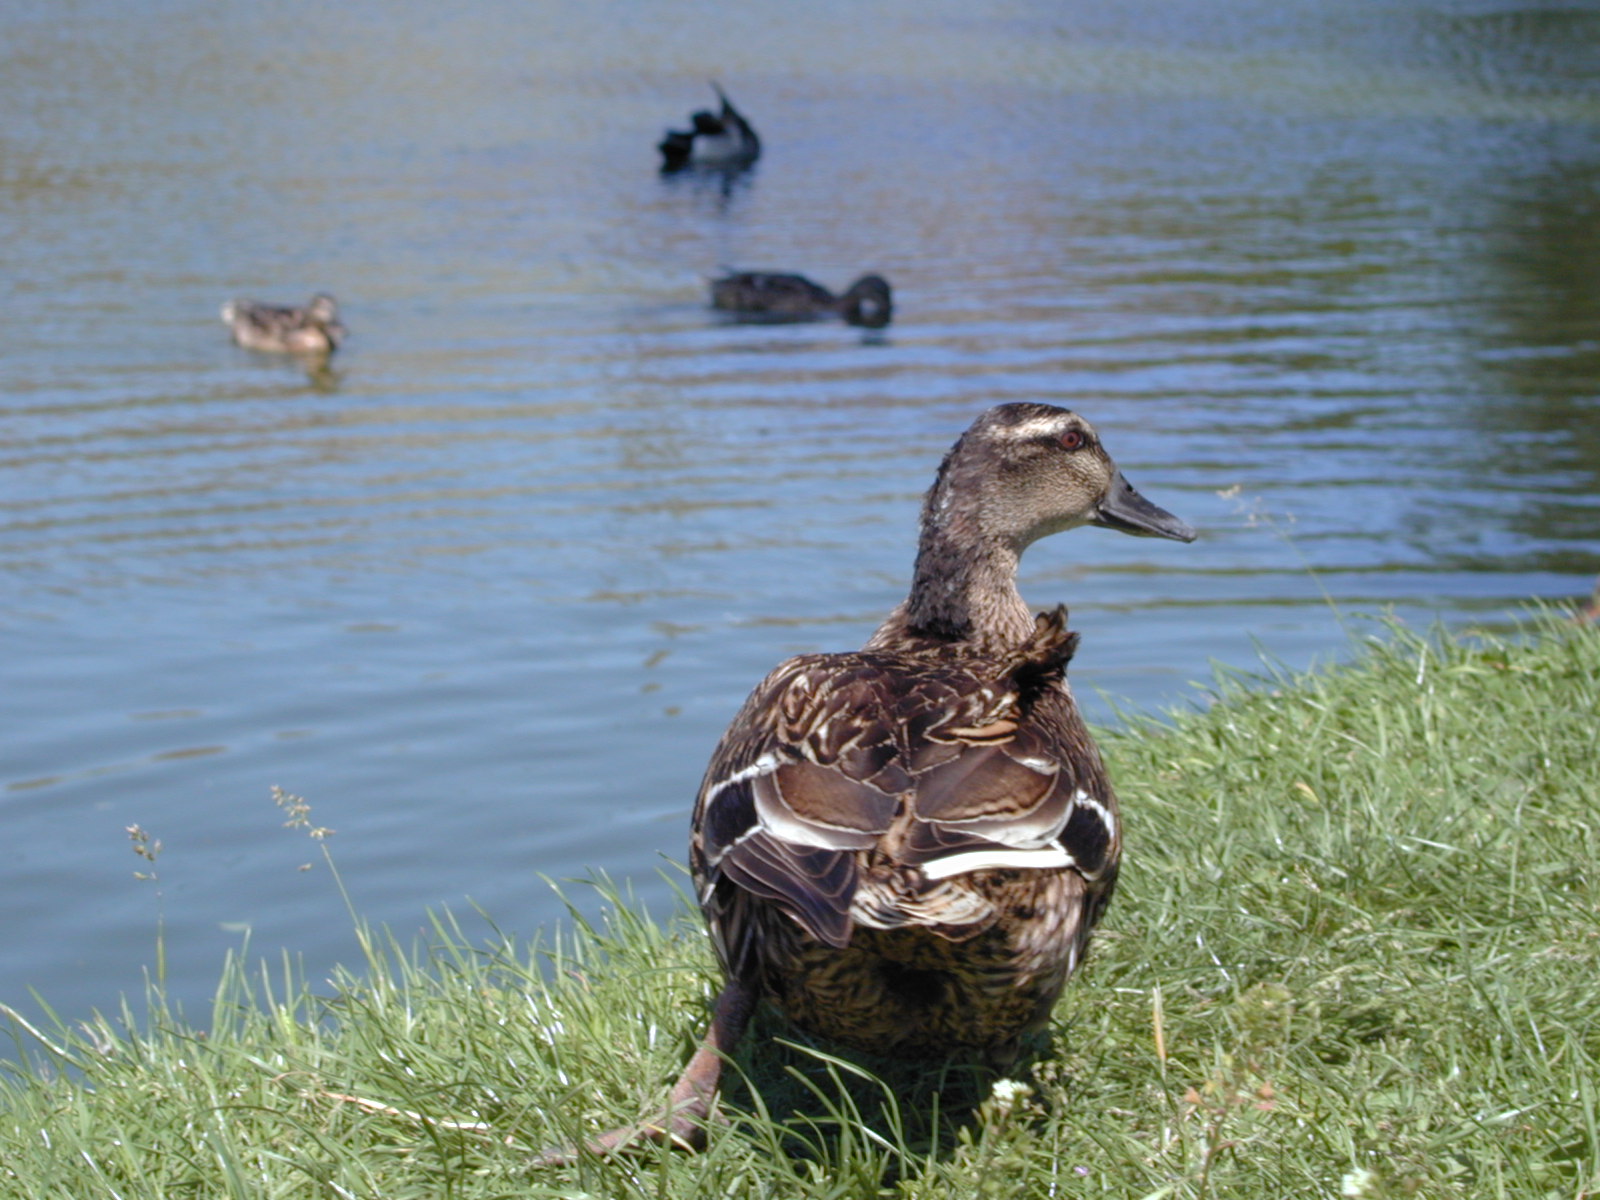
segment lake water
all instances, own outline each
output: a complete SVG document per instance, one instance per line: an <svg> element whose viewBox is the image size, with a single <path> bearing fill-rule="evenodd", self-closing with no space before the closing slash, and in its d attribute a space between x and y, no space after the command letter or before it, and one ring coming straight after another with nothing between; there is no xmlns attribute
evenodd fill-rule
<svg viewBox="0 0 1600 1200"><path fill-rule="evenodd" d="M62 0L0 8L0 297L0 1000L34 1013L33 988L70 1019L139 991L163 920L172 993L201 1012L229 947L302 955L314 978L358 954L333 880L304 832L283 828L270 786L306 796L359 912L410 937L432 907L481 905L502 928L530 936L561 913L545 880L607 870L662 912L705 757L750 686L783 655L858 645L906 587L919 496L952 438L987 404L1033 398L1082 410L1140 490L1202 531L1193 546L1082 531L1034 547L1022 590L1039 607L1066 600L1084 640L1073 675L1093 717L1193 702L1213 660L1250 667L1259 647L1296 667L1346 655L1363 613L1501 625L1530 597L1577 597L1600 565L1600 15L1525 3L1133 2L807 4L225 3ZM888 330L727 324L707 310L705 279L724 265L800 270L836 288L873 269L896 285L897 317ZM318 288L339 296L353 337L325 375L237 350L215 315L229 295L299 302ZM715 77L764 135L766 154L738 179L657 174L654 141L710 100ZM152 880L135 879L128 825L164 843Z"/></svg>

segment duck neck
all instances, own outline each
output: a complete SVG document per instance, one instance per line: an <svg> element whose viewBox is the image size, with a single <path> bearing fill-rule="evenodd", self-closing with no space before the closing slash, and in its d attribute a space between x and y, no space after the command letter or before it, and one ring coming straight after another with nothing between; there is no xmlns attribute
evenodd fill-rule
<svg viewBox="0 0 1600 1200"><path fill-rule="evenodd" d="M911 637L968 643L997 650L1022 643L1033 631L1034 621L1015 584L1021 549L1008 541L983 536L963 523L926 525L922 535L910 594L879 630L868 646Z"/></svg>

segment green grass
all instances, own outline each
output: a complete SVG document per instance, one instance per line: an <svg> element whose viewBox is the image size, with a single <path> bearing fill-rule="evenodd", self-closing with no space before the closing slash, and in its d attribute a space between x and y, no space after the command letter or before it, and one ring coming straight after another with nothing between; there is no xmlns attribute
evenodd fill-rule
<svg viewBox="0 0 1600 1200"><path fill-rule="evenodd" d="M0 1070L0 1195L26 1197L842 1197L1586 1197L1600 1192L1600 634L1549 620L1519 640L1431 641L1398 630L1367 648L1353 665L1302 677L1223 680L1203 711L1102 736L1130 828L1123 884L1085 970L1071 985L1020 1093L954 1069L944 1077L852 1062L793 1042L769 1020L742 1051L724 1125L700 1156L651 1147L629 1159L534 1170L533 1152L642 1115L657 1105L702 1028L717 981L698 921L685 910L663 926L614 901L595 926L578 918L540 947L467 932L445 917L420 949L367 934L368 960L329 987L310 988L290 967L229 962L205 1033L162 1005L85 1028L19 1033L37 1066Z"/></svg>

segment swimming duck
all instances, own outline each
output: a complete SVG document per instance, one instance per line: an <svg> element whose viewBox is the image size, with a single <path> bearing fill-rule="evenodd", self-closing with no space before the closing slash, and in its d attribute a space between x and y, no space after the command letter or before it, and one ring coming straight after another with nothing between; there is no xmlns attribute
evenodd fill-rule
<svg viewBox="0 0 1600 1200"><path fill-rule="evenodd" d="M812 319L838 313L848 324L880 329L891 321L893 309L891 290L887 281L877 274L864 275L838 296L803 276L796 274L747 272L733 274L711 281L712 305L716 309L775 320Z"/></svg>
<svg viewBox="0 0 1600 1200"><path fill-rule="evenodd" d="M221 307L221 319L230 327L236 344L251 350L307 356L327 356L342 343L347 331L337 318L337 306L333 297L319 292L303 307L279 307L248 300L229 300Z"/></svg>
<svg viewBox="0 0 1600 1200"><path fill-rule="evenodd" d="M1117 800L1064 676L1079 636L1067 629L1064 608L1034 616L1018 594L1015 577L1022 550L1041 537L1086 525L1189 542L1195 531L1130 487L1088 422L1072 411L1037 403L1008 403L982 413L946 455L922 507L920 543L910 593L858 652L805 654L780 664L751 694L714 751L695 805L689 857L693 881L725 979L709 1033L672 1091L667 1112L639 1130L616 1130L590 1146L610 1151L644 1135L696 1146L723 1066L760 999L807 1032L863 1051L913 1058L970 1056L1000 1067L1016 1056L1022 1036L1044 1025L1113 891L1122 844Z"/></svg>
<svg viewBox="0 0 1600 1200"><path fill-rule="evenodd" d="M1573 618L1580 623L1591 623L1600 624L1600 578L1597 578L1588 602Z"/></svg>
<svg viewBox="0 0 1600 1200"><path fill-rule="evenodd" d="M760 155L761 143L753 127L734 107L717 84L711 83L723 107L718 115L706 110L696 111L691 118L692 129L685 131L668 131L658 148L663 156L663 171L674 171L693 165L720 167L743 167L753 162Z"/></svg>

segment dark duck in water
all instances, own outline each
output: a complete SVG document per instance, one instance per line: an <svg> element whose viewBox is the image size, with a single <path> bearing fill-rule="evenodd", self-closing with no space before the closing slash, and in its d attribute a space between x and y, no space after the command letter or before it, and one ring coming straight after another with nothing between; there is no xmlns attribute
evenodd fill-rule
<svg viewBox="0 0 1600 1200"><path fill-rule="evenodd" d="M663 158L662 171L670 172L693 166L740 168L754 162L761 152L761 142L753 127L734 107L716 83L711 84L722 104L719 114L703 109L692 114L690 130L669 131L658 146Z"/></svg>
<svg viewBox="0 0 1600 1200"><path fill-rule="evenodd" d="M880 329L891 321L893 311L891 290L887 281L876 274L864 275L839 296L799 274L745 272L733 274L711 281L712 306L716 309L762 320L787 321L816 319L837 314L849 324Z"/></svg>
<svg viewBox="0 0 1600 1200"><path fill-rule="evenodd" d="M1023 549L1041 537L1086 525L1188 542L1196 535L1184 522L1146 500L1127 483L1088 422L1070 410L1013 402L981 414L946 456L922 508L920 544L910 594L858 652L806 654L781 663L750 695L711 758L694 810L690 855L693 879L725 978L710 1031L673 1090L666 1113L636 1130L615 1130L590 1145L605 1152L641 1136L699 1145L725 1055L732 1053L758 1000L768 1000L790 1021L814 1035L873 1053L918 1058L975 1057L999 1066L1015 1058L1022 1036L1043 1026L1113 892L1122 843L1116 798L1064 676L1078 637L1066 629L1064 609L1034 616L1017 593L1015 575Z"/></svg>

